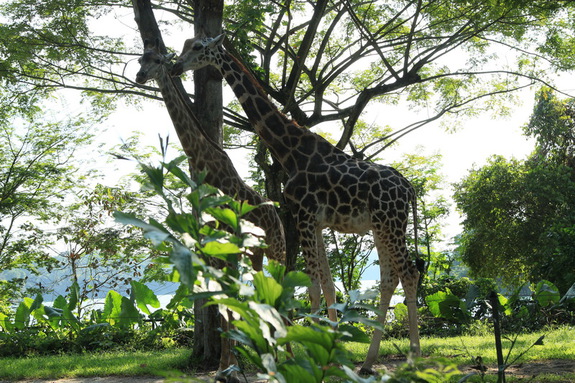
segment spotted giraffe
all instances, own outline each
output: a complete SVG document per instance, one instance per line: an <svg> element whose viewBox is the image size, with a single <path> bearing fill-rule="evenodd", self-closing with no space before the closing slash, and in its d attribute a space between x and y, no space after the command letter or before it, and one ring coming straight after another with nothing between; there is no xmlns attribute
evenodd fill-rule
<svg viewBox="0 0 575 383"><path fill-rule="evenodd" d="M268 246L264 251L267 257L283 263L285 259L285 242L283 226L274 206L243 182L225 151L207 136L192 112L177 84L181 79L170 77L171 68L170 57L160 53L158 43L145 42L144 54L138 59L141 66L136 76L136 83L143 84L153 78L158 85L181 144L188 159L191 171L207 171L205 180L225 193L240 200L246 200L251 204L260 206L246 214L244 218L263 229L265 234L265 241ZM220 361L219 371L223 371L232 364L236 364L229 339L222 336L222 353ZM250 257L255 269L261 269L263 255L260 248L254 250ZM222 326L225 331L229 326L229 322L222 317Z"/></svg>
<svg viewBox="0 0 575 383"><path fill-rule="evenodd" d="M231 87L259 136L289 176L284 188L284 195L296 220L303 254L312 282L310 293L313 308L317 310L322 289L328 307L335 303L335 290L322 238L322 229L329 227L342 233L363 233L372 230L378 254L380 267L380 322L384 322L391 298L400 280L405 293L408 315L411 351L418 356L420 352L416 299L419 272L408 254L406 244L406 231L411 204L415 216L415 193L411 184L396 170L390 167L356 159L337 148L320 136L302 127L282 114L269 99L257 81L245 67L222 46L224 34L213 38L194 38L186 41L182 52L173 69L172 75L178 75L187 70L195 70L208 65L218 68ZM373 364L377 358L382 335L381 330L376 330L361 372L371 373ZM336 311L329 309L330 320L336 320Z"/></svg>

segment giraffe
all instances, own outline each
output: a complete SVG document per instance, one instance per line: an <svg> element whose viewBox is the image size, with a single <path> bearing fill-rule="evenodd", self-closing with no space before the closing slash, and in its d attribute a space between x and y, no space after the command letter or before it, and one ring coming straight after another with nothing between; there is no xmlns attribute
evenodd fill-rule
<svg viewBox="0 0 575 383"><path fill-rule="evenodd" d="M209 65L215 66L230 85L257 133L289 176L284 188L284 195L296 220L303 254L312 282L310 297L314 310L319 307L319 284L324 294L328 308L335 302L335 291L322 238L322 229L329 227L343 233L363 233L372 230L378 254L380 266L380 313L379 322L383 323L392 296L400 280L405 291L408 314L411 351L416 355L420 354L416 299L419 272L413 261L409 259L406 244L406 230L411 203L415 217L415 193L411 184L394 168L356 159L337 148L320 136L302 127L282 114L270 100L251 73L234 57L223 48L222 43L225 36L222 34L214 38L195 38L186 40L183 50L174 66L172 74L177 76L187 70L194 70ZM373 373L373 366L378 354L383 331L375 330L361 373ZM336 311L332 309L328 311L330 320L336 321Z"/></svg>
<svg viewBox="0 0 575 383"><path fill-rule="evenodd" d="M144 54L138 59L141 66L136 76L136 83L143 84L153 78L158 85L184 151L188 158L191 171L207 170L205 181L217 187L225 193L241 200L246 200L251 204L260 206L245 215L245 219L264 229L265 241L268 246L264 251L267 257L283 263L285 259L285 242L283 226L274 206L243 182L225 151L206 135L199 122L195 117L175 81L180 81L169 75L172 68L170 60L174 55L162 55L157 44L144 41ZM222 337L222 353L220 361L219 372L223 371L231 365L236 364L229 339ZM254 249L250 256L254 269L261 270L263 254L260 249ZM222 326L224 330L229 328L229 322L222 315Z"/></svg>

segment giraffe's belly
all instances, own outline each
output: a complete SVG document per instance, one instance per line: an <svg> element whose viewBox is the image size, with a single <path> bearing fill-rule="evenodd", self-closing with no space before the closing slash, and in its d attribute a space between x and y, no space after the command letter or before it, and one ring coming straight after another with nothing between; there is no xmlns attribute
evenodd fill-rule
<svg viewBox="0 0 575 383"><path fill-rule="evenodd" d="M368 209L360 207L356 208L349 211L345 208L343 212L335 209L326 209L325 214L322 215L325 221L321 223L323 227L328 227L342 233L349 233L366 234L371 228L371 221Z"/></svg>

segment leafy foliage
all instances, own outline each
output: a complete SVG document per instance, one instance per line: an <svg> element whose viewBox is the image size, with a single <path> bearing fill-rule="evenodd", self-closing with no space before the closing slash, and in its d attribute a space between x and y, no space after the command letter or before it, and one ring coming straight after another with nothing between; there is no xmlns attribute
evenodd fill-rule
<svg viewBox="0 0 575 383"><path fill-rule="evenodd" d="M45 304L42 294L38 294L35 299L25 297L20 303L12 316L0 313L0 337L0 356L23 356L37 354L58 354L62 352L76 352L119 349L156 349L175 346L186 342L184 334L180 329L191 320L189 310L191 303L181 291L172 298L166 308L160 309L157 296L142 283L132 281L131 297L124 296L111 289L106 296L103 308L80 311L79 301L80 289L76 283L71 286L68 296L58 296L51 305ZM157 309L152 312L149 307Z"/></svg>
<svg viewBox="0 0 575 383"><path fill-rule="evenodd" d="M575 266L571 255L575 239L572 235L575 215L570 203L575 197L575 170L572 149L574 143L572 139L573 119L567 107L572 101L559 101L544 90L539 94L536 108L526 131L537 136L538 143L535 151L527 161L507 160L501 157L493 157L486 166L472 171L457 187L455 198L458 207L465 215L464 226L465 230L461 242L463 258L475 275L488 276L499 275L508 283L520 284L526 281L534 282L543 279L552 280L564 293L575 280Z"/></svg>

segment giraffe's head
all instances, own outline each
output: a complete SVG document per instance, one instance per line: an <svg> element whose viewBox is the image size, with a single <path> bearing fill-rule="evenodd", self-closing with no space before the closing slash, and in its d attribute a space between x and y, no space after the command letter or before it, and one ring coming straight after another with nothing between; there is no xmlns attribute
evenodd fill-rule
<svg viewBox="0 0 575 383"><path fill-rule="evenodd" d="M210 65L217 65L217 52L222 44L226 34L221 34L213 38L204 38L196 37L186 40L182 51L172 71L172 75L177 76L188 70L195 70Z"/></svg>
<svg viewBox="0 0 575 383"><path fill-rule="evenodd" d="M175 55L176 54L172 53L165 55L161 53L160 54L158 42L151 42L147 39L144 43L144 54L137 60L140 64L140 69L136 76L136 83L143 84L149 80L157 78L164 69L164 65L168 64Z"/></svg>

